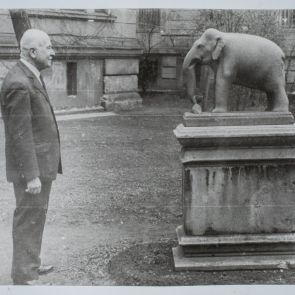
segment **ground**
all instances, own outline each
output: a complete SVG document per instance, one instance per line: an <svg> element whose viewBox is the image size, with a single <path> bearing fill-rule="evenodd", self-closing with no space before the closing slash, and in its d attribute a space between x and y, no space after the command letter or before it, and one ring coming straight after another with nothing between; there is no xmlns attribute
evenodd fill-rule
<svg viewBox="0 0 295 295"><path fill-rule="evenodd" d="M182 223L181 182L181 167L179 159L180 146L173 134L173 130L182 120L182 114L190 109L191 105L188 101L174 97L162 97L145 99L143 110L116 114L108 114L96 117L80 118L59 116L58 120L61 134L64 175L54 182L43 242L42 257L44 264L54 264L56 270L48 275L40 277L40 284L67 285L113 285L164 285L168 286L179 285L246 284L294 284L294 270L254 271L192 272L174 272L171 248L177 244L175 228ZM11 284L10 273L12 246L11 229L14 199L11 185L6 182L5 175L4 142L0 147L0 234L1 238L0 249L0 284L5 285ZM2 122L0 124L0 137L4 138Z"/></svg>

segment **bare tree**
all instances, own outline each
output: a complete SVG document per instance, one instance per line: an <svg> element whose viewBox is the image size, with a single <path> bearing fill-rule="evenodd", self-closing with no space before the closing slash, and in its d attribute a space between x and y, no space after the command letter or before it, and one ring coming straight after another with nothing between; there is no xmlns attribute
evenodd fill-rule
<svg viewBox="0 0 295 295"><path fill-rule="evenodd" d="M169 15L167 15L165 10L155 9L141 9L138 11L137 22L137 39L138 43L143 50L143 53L140 60L139 73L139 84L144 94L149 86L157 79L159 70L158 59L155 55L156 50L162 46L169 47L176 47L175 43L174 36L168 32L164 32L164 27Z"/></svg>
<svg viewBox="0 0 295 295"><path fill-rule="evenodd" d="M25 10L18 9L16 10L9 10L10 15L11 17L14 30L18 44L20 43L20 40L22 36L25 31L31 28L31 24L28 16Z"/></svg>

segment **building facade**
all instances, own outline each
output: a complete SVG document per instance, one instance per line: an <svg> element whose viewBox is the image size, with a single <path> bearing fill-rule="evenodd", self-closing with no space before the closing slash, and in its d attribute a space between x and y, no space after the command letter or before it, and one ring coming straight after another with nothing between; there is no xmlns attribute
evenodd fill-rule
<svg viewBox="0 0 295 295"><path fill-rule="evenodd" d="M102 105L109 110L131 109L140 105L142 100L138 92L138 81L139 61L142 51L136 39L136 10L129 9L97 10L41 9L43 10L26 10L30 20L32 28L37 28L45 31L50 35L56 54L52 68L44 71L44 77L53 105L55 109L90 107ZM9 12L8 10L0 10L0 84L9 68L14 65L19 56L19 52Z"/></svg>

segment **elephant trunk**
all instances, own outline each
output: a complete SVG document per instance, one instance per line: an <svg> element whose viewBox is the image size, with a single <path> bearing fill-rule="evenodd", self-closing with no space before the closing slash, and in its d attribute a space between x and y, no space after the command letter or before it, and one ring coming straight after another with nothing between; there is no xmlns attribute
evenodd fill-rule
<svg viewBox="0 0 295 295"><path fill-rule="evenodd" d="M184 59L183 64L183 70L185 70L194 66L195 65L200 64L202 63L201 58L196 56L194 51L195 51L193 47L187 54Z"/></svg>
<svg viewBox="0 0 295 295"><path fill-rule="evenodd" d="M191 49L187 54L184 59L182 69L183 67L183 71L187 70L190 66L191 68L191 60L192 62L191 55Z"/></svg>
<svg viewBox="0 0 295 295"><path fill-rule="evenodd" d="M196 77L196 73L200 72L200 68L201 64L198 61L197 59L192 59L191 56L191 51L189 51L184 60L182 68L183 78L183 84L186 90L186 93L190 100L194 103L196 103L194 96L197 94L197 83L199 87L199 81L197 81L199 77Z"/></svg>
<svg viewBox="0 0 295 295"><path fill-rule="evenodd" d="M186 90L186 93L189 98L189 99L193 101L193 98L196 93L196 80L194 68L188 68L183 70L183 83Z"/></svg>

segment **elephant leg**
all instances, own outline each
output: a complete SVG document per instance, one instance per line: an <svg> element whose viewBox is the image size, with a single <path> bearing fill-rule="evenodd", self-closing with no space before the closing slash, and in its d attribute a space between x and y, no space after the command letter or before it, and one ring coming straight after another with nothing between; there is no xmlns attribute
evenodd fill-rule
<svg viewBox="0 0 295 295"><path fill-rule="evenodd" d="M272 110L274 106L274 94L271 92L266 92L267 98L267 104L268 102L267 106L266 111L272 111Z"/></svg>
<svg viewBox="0 0 295 295"><path fill-rule="evenodd" d="M268 106L266 110L267 111L284 112L288 112L289 110L289 103L288 98L285 91L284 87L282 87L278 86L275 90L266 92L268 100Z"/></svg>
<svg viewBox="0 0 295 295"><path fill-rule="evenodd" d="M212 112L227 112L228 110L228 101L231 84L232 84L231 79L222 77L221 78L218 74L216 78L215 98L215 107Z"/></svg>
<svg viewBox="0 0 295 295"><path fill-rule="evenodd" d="M289 110L289 101L285 91L284 87L280 86L281 87L277 87L273 93L273 99L272 106L271 110L277 112L288 112Z"/></svg>

